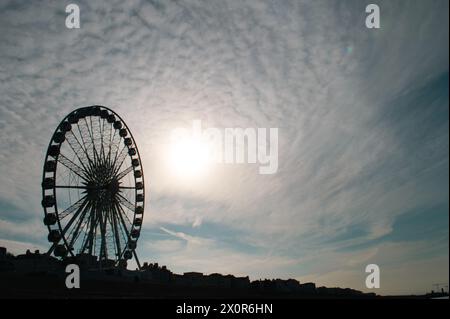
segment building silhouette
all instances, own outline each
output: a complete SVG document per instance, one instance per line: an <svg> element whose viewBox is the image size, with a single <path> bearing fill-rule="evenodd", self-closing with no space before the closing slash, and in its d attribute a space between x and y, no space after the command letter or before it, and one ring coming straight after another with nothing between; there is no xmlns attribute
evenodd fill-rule
<svg viewBox="0 0 450 319"><path fill-rule="evenodd" d="M154 298L205 297L209 298L236 297L303 298L375 298L380 297L373 293L365 293L351 288L327 287L316 287L315 283L309 282L301 283L295 279L262 279L250 281L249 277L239 277L229 274L225 275L217 273L205 274L198 272L185 272L181 274L172 273L165 265L161 266L157 263L144 263L140 270L128 270L124 264L118 266L108 262L99 265L97 257L85 254L61 260L46 254L42 254L37 250L33 252L27 250L25 254L15 256L9 253L6 248L0 246L0 281L2 285L0 289L0 296L9 297L13 296L38 297L52 296L57 298L63 296L69 297L74 296L82 297L89 296L105 297L130 296ZM64 285L64 281L67 275L65 271L66 265L76 263L80 268L80 277L83 283L83 289L68 290ZM429 296L437 296L436 292Z"/></svg>

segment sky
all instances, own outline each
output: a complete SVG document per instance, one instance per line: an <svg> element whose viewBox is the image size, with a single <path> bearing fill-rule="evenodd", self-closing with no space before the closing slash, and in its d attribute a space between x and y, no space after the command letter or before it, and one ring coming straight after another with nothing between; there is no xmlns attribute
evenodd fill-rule
<svg viewBox="0 0 450 319"><path fill-rule="evenodd" d="M144 224L137 250L141 261L157 262L178 273L193 271L249 276L253 280L263 278L293 278L330 287L346 287L383 294L409 294L430 292L433 283L448 283L449 263L449 7L448 0L416 1L376 1L381 11L381 29L366 29L364 0L318 1L73 1L80 6L81 29L66 29L65 1L0 1L0 197L0 245L17 254L29 249L48 250L47 231L44 225L40 186L45 152L53 131L66 114L78 107L98 104L113 108L130 127L140 151L146 180L146 207ZM186 180L173 176L167 153L170 133L177 127L190 127L197 118L206 127L279 128L278 169L274 175L260 175L256 164L215 164L205 173ZM365 266L374 263L380 267L380 288L375 291L365 288Z"/></svg>

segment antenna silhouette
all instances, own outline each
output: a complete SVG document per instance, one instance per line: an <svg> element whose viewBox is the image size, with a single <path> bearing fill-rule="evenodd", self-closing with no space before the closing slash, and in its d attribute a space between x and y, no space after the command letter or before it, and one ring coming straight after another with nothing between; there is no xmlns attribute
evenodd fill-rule
<svg viewBox="0 0 450 319"><path fill-rule="evenodd" d="M431 285L433 286L431 287L436 287L436 291L435 292L442 292L443 293L445 292L443 288L442 289L441 291L440 290L441 287L443 287L447 288L447 292L448 290L448 284L446 283L435 283Z"/></svg>

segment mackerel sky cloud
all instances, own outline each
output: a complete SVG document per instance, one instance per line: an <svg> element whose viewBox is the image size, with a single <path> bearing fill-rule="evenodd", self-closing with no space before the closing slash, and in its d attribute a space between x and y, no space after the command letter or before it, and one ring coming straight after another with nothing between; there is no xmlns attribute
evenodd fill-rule
<svg viewBox="0 0 450 319"><path fill-rule="evenodd" d="M302 282L312 281L319 285L349 287L365 291L365 265L377 263L382 271L380 294L421 293L431 290L433 282L448 282L449 198L449 32L448 1L376 1L381 10L381 29L366 29L364 0L319 1L80 1L81 29L66 29L65 3L56 1L0 1L0 177L0 245L20 254L27 248L46 250L49 246L40 203L42 168L46 147L55 127L66 114L78 107L97 104L110 107L124 118L139 145L147 186L145 225L137 249L141 261L157 262L176 272L192 271L230 273L258 278L296 278ZM257 164L215 164L205 175L187 182L173 178L167 156L172 129L191 126L193 120L201 120L204 127L279 128L278 171L272 175L259 175Z"/></svg>

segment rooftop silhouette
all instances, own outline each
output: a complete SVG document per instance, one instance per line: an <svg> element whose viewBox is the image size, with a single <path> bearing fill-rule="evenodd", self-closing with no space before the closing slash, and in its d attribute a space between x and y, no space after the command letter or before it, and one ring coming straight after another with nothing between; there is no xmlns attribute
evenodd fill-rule
<svg viewBox="0 0 450 319"><path fill-rule="evenodd" d="M217 273L205 274L198 272L186 272L182 274L176 274L163 265L145 262L140 269L130 270L125 267L116 267L103 263L98 263L96 256L81 255L61 260L39 251L32 252L28 250L25 254L15 256L7 251L5 247L0 247L0 276L2 284L0 291L0 297L22 297L26 298L43 297L49 298L72 297L126 297L149 298L181 298L185 297L196 298L305 298L380 298L374 293L365 293L351 288L327 287L316 287L315 283L310 282L302 283L294 279L261 279L252 281L248 277L239 277L229 274L225 275ZM68 289L65 285L66 272L65 267L73 262L80 266L80 289Z"/></svg>

